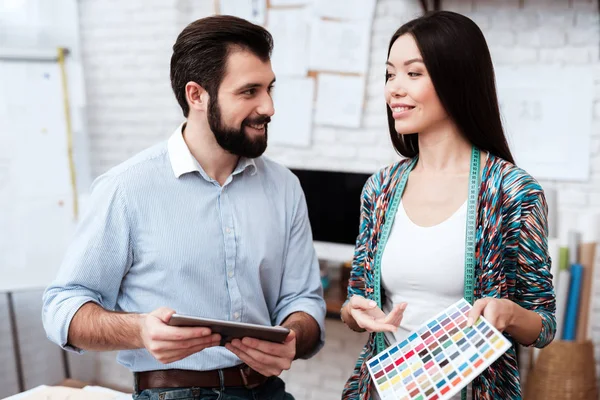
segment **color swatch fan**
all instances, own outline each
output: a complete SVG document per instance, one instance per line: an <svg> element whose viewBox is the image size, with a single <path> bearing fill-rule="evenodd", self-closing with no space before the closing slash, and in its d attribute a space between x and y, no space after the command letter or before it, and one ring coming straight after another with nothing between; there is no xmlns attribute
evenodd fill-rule
<svg viewBox="0 0 600 400"><path fill-rule="evenodd" d="M368 367L379 394L382 400L442 400L451 398L468 384L511 347L511 342L482 317L471 327L467 327L467 315L472 307L466 300L462 299L425 323L405 340L389 347L368 362Z"/></svg>

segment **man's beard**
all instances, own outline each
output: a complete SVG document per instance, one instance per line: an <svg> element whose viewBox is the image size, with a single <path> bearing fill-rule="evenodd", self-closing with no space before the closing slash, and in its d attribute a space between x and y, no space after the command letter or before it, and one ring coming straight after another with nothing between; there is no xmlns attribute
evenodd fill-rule
<svg viewBox="0 0 600 400"><path fill-rule="evenodd" d="M266 116L261 116L253 118L246 118L238 129L228 127L223 124L220 107L217 101L210 101L208 107L208 122L211 129L214 134L218 144L225 150L235 155L248 158L256 158L262 155L267 147L267 125L270 121L270 117ZM264 124L264 135L258 135L253 138L246 134L244 130L247 125L260 125Z"/></svg>

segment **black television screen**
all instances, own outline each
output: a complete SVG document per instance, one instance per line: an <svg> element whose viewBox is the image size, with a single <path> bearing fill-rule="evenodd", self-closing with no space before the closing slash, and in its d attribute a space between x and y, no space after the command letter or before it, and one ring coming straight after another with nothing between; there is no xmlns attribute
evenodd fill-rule
<svg viewBox="0 0 600 400"><path fill-rule="evenodd" d="M319 241L354 245L359 231L360 215L360 198L363 186L371 174L314 170L291 169L293 173L298 177L306 198L309 216L314 240Z"/></svg>

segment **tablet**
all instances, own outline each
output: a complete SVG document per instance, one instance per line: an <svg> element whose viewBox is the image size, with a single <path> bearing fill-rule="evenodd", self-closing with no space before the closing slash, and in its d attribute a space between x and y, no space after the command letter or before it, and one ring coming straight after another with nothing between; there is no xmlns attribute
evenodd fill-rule
<svg viewBox="0 0 600 400"><path fill-rule="evenodd" d="M221 347L227 343L236 338L240 339L245 337L249 337L272 342L283 343L290 332L288 328L277 326L277 327L230 321L226 321L178 314L174 314L171 318L168 324L172 326L187 327L185 326L202 327L207 327L211 329L213 333L217 333L221 335Z"/></svg>

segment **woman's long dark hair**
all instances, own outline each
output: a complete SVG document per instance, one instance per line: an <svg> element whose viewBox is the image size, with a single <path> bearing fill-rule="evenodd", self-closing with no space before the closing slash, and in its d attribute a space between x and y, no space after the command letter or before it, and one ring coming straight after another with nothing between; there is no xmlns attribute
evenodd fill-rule
<svg viewBox="0 0 600 400"><path fill-rule="evenodd" d="M416 42L435 89L443 107L462 133L474 146L487 151L510 162L514 163L502 125L496 91L494 71L490 53L483 34L477 25L470 19L457 13L446 11L435 11L427 14L403 25L395 32L390 41L388 52L388 58L392 46L396 39L405 34L411 34ZM397 152L406 157L412 158L418 154L418 133L401 135L396 132L391 110L386 106L391 140Z"/></svg>

